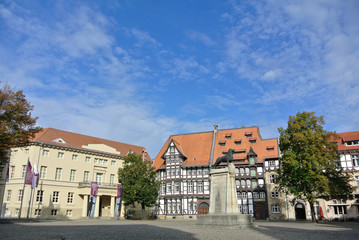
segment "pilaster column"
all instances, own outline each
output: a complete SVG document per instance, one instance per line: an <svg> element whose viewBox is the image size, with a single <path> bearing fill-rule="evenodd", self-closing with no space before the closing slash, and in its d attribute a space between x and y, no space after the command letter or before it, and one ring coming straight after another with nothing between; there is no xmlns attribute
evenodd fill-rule
<svg viewBox="0 0 359 240"><path fill-rule="evenodd" d="M88 195L84 195L83 201L82 212L82 217L87 217L87 211L88 207L89 197Z"/></svg>
<svg viewBox="0 0 359 240"><path fill-rule="evenodd" d="M102 196L98 195L97 196L96 203L95 204L95 208L94 217L99 217L99 209L100 205L99 207L100 200L100 197Z"/></svg>
<svg viewBox="0 0 359 240"><path fill-rule="evenodd" d="M115 201L116 197L111 196L110 211L110 216L115 217L114 213L115 209Z"/></svg>

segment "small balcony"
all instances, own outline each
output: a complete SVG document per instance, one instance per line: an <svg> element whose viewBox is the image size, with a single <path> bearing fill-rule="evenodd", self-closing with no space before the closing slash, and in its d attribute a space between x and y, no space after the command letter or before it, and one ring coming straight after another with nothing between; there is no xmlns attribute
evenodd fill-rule
<svg viewBox="0 0 359 240"><path fill-rule="evenodd" d="M109 183L101 182L103 183L98 183L99 188L106 189L117 189L117 183ZM89 182L79 182L79 183L78 187L81 188L91 188L91 183Z"/></svg>

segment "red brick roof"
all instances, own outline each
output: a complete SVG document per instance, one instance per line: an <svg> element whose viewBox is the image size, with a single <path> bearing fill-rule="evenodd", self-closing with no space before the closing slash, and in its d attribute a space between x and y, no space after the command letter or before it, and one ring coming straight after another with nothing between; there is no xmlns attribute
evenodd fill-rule
<svg viewBox="0 0 359 240"><path fill-rule="evenodd" d="M119 151L121 156L126 155L130 150L140 155L145 148L140 146L132 145L124 143L98 138L76 133L60 130L52 128L44 128L43 130L36 134L34 138L29 141L31 142L35 142L48 144L68 147L80 149L88 151L92 149L85 148L81 147L84 145L93 144L103 144L114 148ZM53 140L61 138L66 143L59 143L53 141ZM147 153L147 160L151 161L150 157ZM112 152L108 154L113 154ZM94 150L98 152L100 151Z"/></svg>
<svg viewBox="0 0 359 240"><path fill-rule="evenodd" d="M264 140L260 135L258 127L251 127L249 128L230 129L222 130L218 130L215 141L214 155L212 165L218 157L223 156L223 153L228 151L230 148L234 149L236 153L233 157L238 160L246 158L248 152L251 147L257 155L257 161L260 162L267 158L278 158L278 144L277 139L270 139ZM183 166L208 166L209 162L213 138L213 131L209 132L205 132L179 135L174 135L169 137L157 156L154 161L155 167L156 169L165 168L163 156L168 148L168 147L172 140L176 142L176 147L181 146L181 151L187 158L184 162ZM240 144L235 143L239 143L238 139L241 139ZM246 163L246 159L243 163Z"/></svg>
<svg viewBox="0 0 359 240"><path fill-rule="evenodd" d="M354 146L347 146L343 143L346 141L352 141L356 140L359 141L359 131L352 131L354 132L349 132L337 133L337 135L341 138L338 140L336 140L338 144L338 149L339 151L355 149L359 149L359 147L358 145Z"/></svg>

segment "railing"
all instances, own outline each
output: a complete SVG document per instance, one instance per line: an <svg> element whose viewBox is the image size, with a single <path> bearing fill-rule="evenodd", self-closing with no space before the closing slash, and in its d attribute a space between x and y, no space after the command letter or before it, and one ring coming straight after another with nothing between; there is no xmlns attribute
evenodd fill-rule
<svg viewBox="0 0 359 240"><path fill-rule="evenodd" d="M107 183L101 182L103 183L98 183L99 188L108 188L115 189L117 188L117 184L111 183ZM89 182L79 182L79 187L91 187L91 183Z"/></svg>

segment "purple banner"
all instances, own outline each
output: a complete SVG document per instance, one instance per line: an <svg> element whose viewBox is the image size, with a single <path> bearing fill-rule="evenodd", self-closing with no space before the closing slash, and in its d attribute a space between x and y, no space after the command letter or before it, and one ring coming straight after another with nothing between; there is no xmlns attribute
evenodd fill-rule
<svg viewBox="0 0 359 240"><path fill-rule="evenodd" d="M25 184L33 185L32 184L32 167L30 162L29 161L28 159L28 163L26 171L25 180Z"/></svg>
<svg viewBox="0 0 359 240"><path fill-rule="evenodd" d="M98 183L96 182L91 182L91 192L89 200L88 209L88 216L90 217L94 217L95 210L95 206L97 197L98 187Z"/></svg>
<svg viewBox="0 0 359 240"><path fill-rule="evenodd" d="M93 197L97 197L98 187L98 183L96 182L91 182L91 194Z"/></svg>

